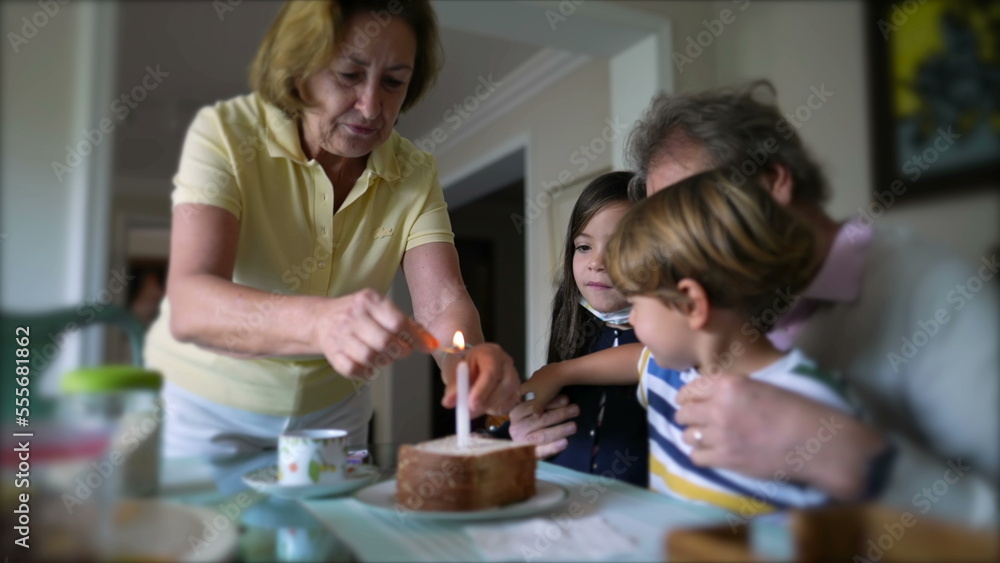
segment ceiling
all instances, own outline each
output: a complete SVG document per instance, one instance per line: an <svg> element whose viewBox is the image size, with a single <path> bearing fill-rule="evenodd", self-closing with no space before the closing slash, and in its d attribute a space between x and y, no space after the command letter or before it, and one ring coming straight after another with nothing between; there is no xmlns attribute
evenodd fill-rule
<svg viewBox="0 0 1000 563"><path fill-rule="evenodd" d="M215 10L223 2L150 1L146 2L121 2L120 7L117 91L125 94L140 84L150 67L170 74L136 106L115 133L116 143L115 157L118 174L125 177L170 178L174 173L186 129L198 108L248 92L247 70L260 41L282 4L278 2L244 2L221 14ZM457 102L474 93L480 76L498 80L542 50L541 46L443 27L441 33L446 62L435 86L416 107L400 118L397 130L411 140L423 135L444 119L444 113Z"/></svg>
<svg viewBox="0 0 1000 563"><path fill-rule="evenodd" d="M405 137L412 139L422 136L443 120L445 112L458 102L475 93L480 77L488 79L490 74L497 81L540 51L542 47L467 32L445 27L441 32L442 45L445 53L445 64L434 87L422 101L409 112L400 118L397 130Z"/></svg>

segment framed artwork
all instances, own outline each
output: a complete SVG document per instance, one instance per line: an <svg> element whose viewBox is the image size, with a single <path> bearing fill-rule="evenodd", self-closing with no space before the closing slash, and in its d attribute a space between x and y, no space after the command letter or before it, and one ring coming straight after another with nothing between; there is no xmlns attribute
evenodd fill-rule
<svg viewBox="0 0 1000 563"><path fill-rule="evenodd" d="M908 195L950 194L959 190L996 186L1000 169L1000 7L990 0L878 0L867 4L866 26L868 30L869 74L872 92L871 114L873 123L874 179L875 192L887 189L897 180L902 180Z"/></svg>

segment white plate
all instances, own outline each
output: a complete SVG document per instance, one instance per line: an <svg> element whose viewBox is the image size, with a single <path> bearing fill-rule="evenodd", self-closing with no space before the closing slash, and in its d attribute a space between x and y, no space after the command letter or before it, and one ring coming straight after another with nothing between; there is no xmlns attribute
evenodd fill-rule
<svg viewBox="0 0 1000 563"><path fill-rule="evenodd" d="M373 485L359 491L354 495L357 500L369 507L398 513L401 519L407 518L437 520L454 520L469 521L512 518L534 514L557 505L567 497L568 491L559 485L540 479L536 481L536 495L523 501L499 507L470 511L424 511L410 510L396 502L396 480L394 479Z"/></svg>
<svg viewBox="0 0 1000 563"><path fill-rule="evenodd" d="M202 507L178 505L153 499L127 499L119 502L115 526L115 542L110 559L117 561L143 561L147 560L215 562L228 561L235 555L238 541L238 525L217 511Z"/></svg>
<svg viewBox="0 0 1000 563"><path fill-rule="evenodd" d="M342 481L311 485L282 485L277 480L277 465L269 465L247 473L242 479L244 483L262 493L288 499L302 499L341 495L349 493L369 484L379 477L378 469L369 465L355 465L355 475Z"/></svg>

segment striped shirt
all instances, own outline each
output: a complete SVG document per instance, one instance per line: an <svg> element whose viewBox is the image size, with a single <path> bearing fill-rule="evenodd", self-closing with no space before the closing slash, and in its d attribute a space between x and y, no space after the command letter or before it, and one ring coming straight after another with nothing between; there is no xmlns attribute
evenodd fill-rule
<svg viewBox="0 0 1000 563"><path fill-rule="evenodd" d="M689 457L693 448L681 440L685 427L674 422L674 414L677 410L676 395L682 386L702 377L695 369L679 372L657 365L649 349L645 347L639 361L640 384L637 393L639 400L647 409L650 443L650 489L679 498L704 502L737 512L747 517L786 508L813 506L825 503L829 499L822 491L793 482L795 474L836 430L836 421L817 422L816 440L809 439L800 450L790 450L785 458L789 471L778 471L770 481L752 478L727 470L696 466ZM750 377L807 397L852 415L854 411L839 379L818 370L813 362L797 350L792 350L772 365L753 373Z"/></svg>

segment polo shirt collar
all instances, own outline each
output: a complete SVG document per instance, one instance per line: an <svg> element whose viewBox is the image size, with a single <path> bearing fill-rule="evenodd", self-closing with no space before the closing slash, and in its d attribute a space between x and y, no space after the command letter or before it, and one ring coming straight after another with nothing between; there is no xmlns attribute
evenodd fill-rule
<svg viewBox="0 0 1000 563"><path fill-rule="evenodd" d="M373 174L380 177L390 183L390 185L401 177L395 148L400 141L400 136L394 129L388 139L372 151L368 162L367 169L371 169Z"/></svg>
<svg viewBox="0 0 1000 563"><path fill-rule="evenodd" d="M277 107L269 103L261 101L265 111L265 122L264 126L267 130L266 141L269 155L276 158L286 158L301 164L307 164L307 159L301 147L297 122L287 116Z"/></svg>
<svg viewBox="0 0 1000 563"><path fill-rule="evenodd" d="M264 102L266 121L265 126L268 133L266 137L268 152L274 158L286 158L303 165L308 163L299 138L298 123L288 117L279 109L271 104ZM399 135L394 129L389 138L370 153L365 172L383 179L391 184L400 178L399 167L394 147L399 143Z"/></svg>
<svg viewBox="0 0 1000 563"><path fill-rule="evenodd" d="M816 300L850 302L856 300L861 292L867 252L874 235L874 228L856 218L842 225L819 272L800 297Z"/></svg>

